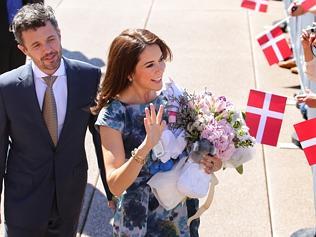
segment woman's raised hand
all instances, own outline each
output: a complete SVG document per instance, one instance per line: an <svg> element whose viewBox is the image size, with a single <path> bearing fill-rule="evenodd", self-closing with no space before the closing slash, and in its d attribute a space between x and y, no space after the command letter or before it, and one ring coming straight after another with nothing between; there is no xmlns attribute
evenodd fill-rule
<svg viewBox="0 0 316 237"><path fill-rule="evenodd" d="M302 46L304 49L307 48L310 50L311 45L315 45L316 43L315 41L316 37L315 33L314 32L310 33L306 32L308 31L304 29L303 28L301 36L301 40Z"/></svg>
<svg viewBox="0 0 316 237"><path fill-rule="evenodd" d="M145 144L143 144L151 149L157 144L160 138L166 124L166 123L163 119L162 121L163 113L163 105L160 105L157 115L155 109L154 104L150 104L150 108L145 108L145 113L144 124L146 132Z"/></svg>
<svg viewBox="0 0 316 237"><path fill-rule="evenodd" d="M306 47L306 49L310 49L310 34L304 29L302 30L301 39L302 46L305 50Z"/></svg>

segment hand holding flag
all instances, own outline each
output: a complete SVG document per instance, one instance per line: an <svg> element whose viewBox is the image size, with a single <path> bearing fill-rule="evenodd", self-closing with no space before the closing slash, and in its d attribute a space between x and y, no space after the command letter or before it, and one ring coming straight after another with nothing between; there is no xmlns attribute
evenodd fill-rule
<svg viewBox="0 0 316 237"><path fill-rule="evenodd" d="M309 89L305 89L306 93L307 94L300 94L295 97L295 99L296 99L298 103L304 103L311 108L316 108L316 94L311 92Z"/></svg>
<svg viewBox="0 0 316 237"><path fill-rule="evenodd" d="M296 2L292 2L289 7L288 10L288 14L292 16L299 16L304 14L312 8L312 7L316 5L316 0L305 0L300 3Z"/></svg>

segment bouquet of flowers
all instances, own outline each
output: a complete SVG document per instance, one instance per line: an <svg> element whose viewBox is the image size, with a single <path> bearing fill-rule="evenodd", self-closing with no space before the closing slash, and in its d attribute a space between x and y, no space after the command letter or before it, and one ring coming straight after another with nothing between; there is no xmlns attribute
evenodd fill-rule
<svg viewBox="0 0 316 237"><path fill-rule="evenodd" d="M249 133L244 118L244 114L236 110L231 102L224 96L216 97L207 91L197 94L191 94L177 86L173 81L169 80L165 85L163 93L166 99L165 109L168 115L168 125L161 138L161 143L165 152L161 157L155 157L162 162L168 162L168 160L173 158L182 157L184 149L188 158L182 158L170 171L155 173L148 183L160 204L167 210L174 208L179 202L185 200L186 197L197 198L205 197L209 191L208 199L212 199L214 192L214 187L218 182L214 174L208 175L200 166L199 161L205 153L216 156L223 161L223 168L227 167L236 168L239 173L242 173L243 168L242 164L251 159L254 152L255 139Z"/></svg>
<svg viewBox="0 0 316 237"><path fill-rule="evenodd" d="M214 146L216 151L215 155L223 161L224 168L229 167L236 168L239 173L242 173L242 164L251 159L255 140L249 133L249 128L245 125L244 113L241 112L235 109L232 103L224 96L215 97L208 91L198 94L190 94L185 91L184 93L176 98L170 98L170 100L177 100L179 105L176 121L168 124L171 129L176 129L181 128L185 130L186 135L186 139L188 142L187 148L190 153L194 143L204 138L211 142Z"/></svg>

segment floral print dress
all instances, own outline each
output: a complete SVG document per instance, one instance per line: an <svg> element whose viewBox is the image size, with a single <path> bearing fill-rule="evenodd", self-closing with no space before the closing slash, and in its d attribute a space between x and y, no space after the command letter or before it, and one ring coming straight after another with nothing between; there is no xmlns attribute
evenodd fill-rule
<svg viewBox="0 0 316 237"><path fill-rule="evenodd" d="M114 215L113 230L113 235L123 237L138 237L142 236L149 237L190 237L189 230L187 223L187 218L188 214L186 204L181 203L173 209L168 211L161 207L151 191L150 187L147 185L147 181L153 176L149 171L149 167L153 162L150 153L148 159L134 183L118 198L117 209ZM101 110L97 120L96 125L101 126L108 126L121 132L125 150L125 156L128 160L131 156L131 151L138 147L143 141L146 135L143 120L145 116L144 110L150 104L126 104L114 99L113 101ZM166 102L162 95L151 101L158 110L160 105Z"/></svg>

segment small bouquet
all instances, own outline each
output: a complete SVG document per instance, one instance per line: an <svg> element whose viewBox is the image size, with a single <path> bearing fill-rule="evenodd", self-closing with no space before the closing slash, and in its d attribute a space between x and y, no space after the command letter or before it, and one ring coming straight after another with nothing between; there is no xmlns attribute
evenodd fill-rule
<svg viewBox="0 0 316 237"><path fill-rule="evenodd" d="M245 123L245 114L235 109L232 103L224 96L215 97L208 91L198 94L190 94L185 91L182 95L178 97L179 107L177 118L175 123L169 123L170 129L176 129L181 128L185 130L188 143L187 149L190 151L194 143L204 138L211 142L214 146L216 150L216 156L223 161L224 168L229 167L236 168L239 173L242 173L242 164L251 159L255 140L249 133L249 129Z"/></svg>
<svg viewBox="0 0 316 237"><path fill-rule="evenodd" d="M176 158L183 155L184 149L188 155L186 159L182 158L172 169L166 172L157 172L148 182L160 204L167 210L174 208L181 200L185 200L185 197L198 198L205 197L209 190L209 197L213 197L214 187L218 181L214 174L209 175L201 168L199 162L202 158L204 154L214 155L223 161L223 168L231 167L242 173L243 169L242 165L253 157L255 140L249 133L244 118L244 114L236 110L231 102L224 96L216 97L206 90L202 93L196 94L191 94L186 91L179 88L173 81L169 80L165 85L163 93L167 101L165 108L168 115L168 125L165 132L168 136L161 136L161 143L165 151L164 156L156 157L162 162L166 162L172 158Z"/></svg>
<svg viewBox="0 0 316 237"><path fill-rule="evenodd" d="M187 148L189 154L189 158L178 181L178 189L187 196L194 198L201 198L206 196L211 178L211 176L206 174L199 166L199 160L196 154L196 146L200 147L203 140L203 144L209 143L208 147L213 152L204 152L204 154L209 154L217 157L222 160L224 168L229 167L235 168L241 174L243 171L243 163L251 159L254 149L255 139L249 134L249 130L245 123L244 116L241 112L236 110L233 105L225 96L215 97L207 90L199 94L189 94L187 91L178 97L179 108L176 121L175 123L169 123L170 129L177 129L182 128L186 133L186 139L188 143ZM200 160L203 155L201 150Z"/></svg>

